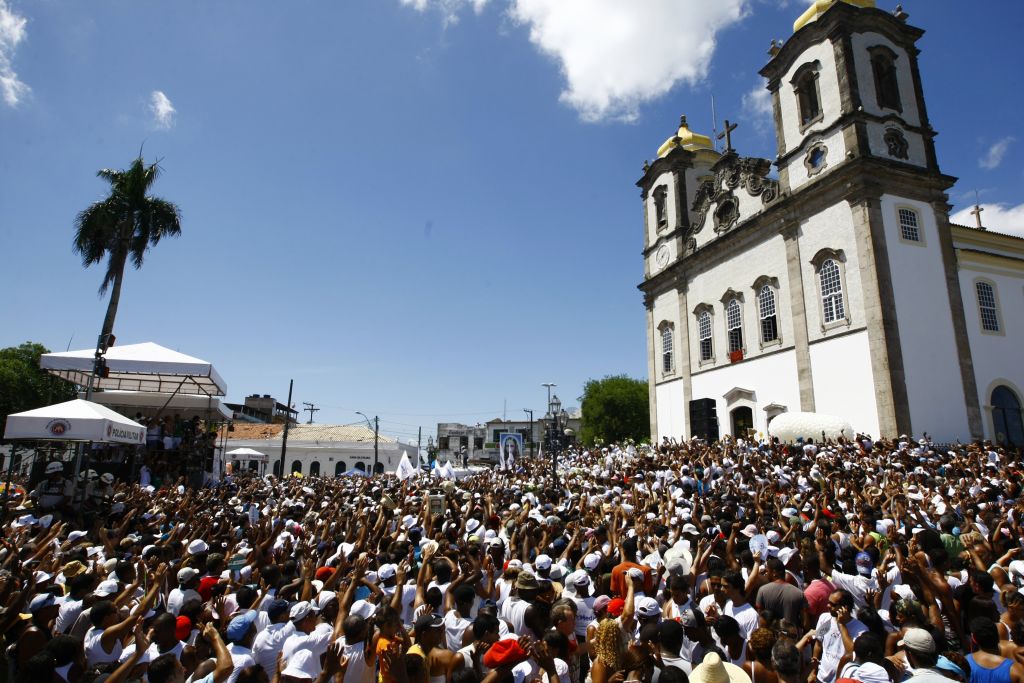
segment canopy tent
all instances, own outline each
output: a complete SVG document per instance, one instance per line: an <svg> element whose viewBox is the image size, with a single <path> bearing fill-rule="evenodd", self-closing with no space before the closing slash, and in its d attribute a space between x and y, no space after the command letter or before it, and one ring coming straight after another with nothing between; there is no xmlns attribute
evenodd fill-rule
<svg viewBox="0 0 1024 683"><path fill-rule="evenodd" d="M265 463L269 460L266 454L250 448L237 448L224 454L237 462L256 462Z"/></svg>
<svg viewBox="0 0 1024 683"><path fill-rule="evenodd" d="M186 419L194 416L205 417L209 414L214 419L230 420L233 412L216 399L205 395L186 393L175 394L160 392L132 391L103 391L92 394L92 401L106 406L134 410L149 408L170 411ZM83 392L78 395L84 398Z"/></svg>
<svg viewBox="0 0 1024 683"><path fill-rule="evenodd" d="M77 441L86 441L107 443L144 444L146 439L146 428L102 405L79 399L24 412L8 415L4 435L4 439Z"/></svg>
<svg viewBox="0 0 1024 683"><path fill-rule="evenodd" d="M227 389L225 382L209 362L168 349L152 342L109 347L104 357L109 373L108 377L94 377L93 382L94 389L101 389L176 393L181 389L212 396L224 396ZM95 353L93 349L43 354L40 359L40 367L46 371L82 386L88 385L94 367ZM191 386L195 387L199 391L192 391Z"/></svg>

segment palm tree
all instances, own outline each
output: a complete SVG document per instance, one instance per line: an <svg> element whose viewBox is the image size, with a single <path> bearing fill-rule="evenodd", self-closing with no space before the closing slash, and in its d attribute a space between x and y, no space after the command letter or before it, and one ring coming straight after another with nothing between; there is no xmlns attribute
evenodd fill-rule
<svg viewBox="0 0 1024 683"><path fill-rule="evenodd" d="M106 273L98 292L102 295L111 287L110 298L100 338L112 334L119 301L126 263L130 256L136 270L142 266L145 253L151 245L155 245L164 237L177 237L180 233L180 209L174 204L161 198L146 195L161 171L158 164L145 165L140 153L128 170L101 169L96 175L110 183L109 197L93 204L78 214L75 221L74 251L81 255L85 268L107 259Z"/></svg>

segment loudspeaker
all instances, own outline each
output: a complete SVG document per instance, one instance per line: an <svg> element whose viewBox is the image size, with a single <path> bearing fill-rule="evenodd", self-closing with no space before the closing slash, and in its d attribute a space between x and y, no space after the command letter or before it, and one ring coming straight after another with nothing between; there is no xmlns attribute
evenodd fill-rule
<svg viewBox="0 0 1024 683"><path fill-rule="evenodd" d="M716 400L709 398L702 398L689 401L689 406L690 420L694 422L717 417Z"/></svg>
<svg viewBox="0 0 1024 683"><path fill-rule="evenodd" d="M692 420L690 427L691 436L699 438L709 442L717 441L719 437L719 427L717 417L712 416L699 420Z"/></svg>

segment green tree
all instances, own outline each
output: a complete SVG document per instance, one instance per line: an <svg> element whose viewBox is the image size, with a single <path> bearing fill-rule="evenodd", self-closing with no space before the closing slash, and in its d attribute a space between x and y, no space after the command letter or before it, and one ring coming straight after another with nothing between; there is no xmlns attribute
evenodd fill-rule
<svg viewBox="0 0 1024 683"><path fill-rule="evenodd" d="M581 398L582 420L580 439L584 444L620 442L628 438L639 442L650 438L650 415L648 385L646 381L631 378L625 375L612 375L599 380L588 380Z"/></svg>
<svg viewBox="0 0 1024 683"><path fill-rule="evenodd" d="M0 349L0 420L5 428L7 415L74 399L76 395L76 390L73 384L43 371L39 366L40 355L50 352L42 344L27 342L19 346ZM1 437L4 429L0 429Z"/></svg>
<svg viewBox="0 0 1024 683"><path fill-rule="evenodd" d="M78 214L75 221L74 251L80 255L85 267L100 263L106 258L106 273L99 289L101 296L110 287L110 299L100 336L112 334L120 297L125 267L130 256L136 270L141 267L147 250L165 237L177 237L180 233L180 209L170 201L147 195L160 173L158 163L146 165L140 155L127 170L102 169L96 174L110 185L109 197L93 204Z"/></svg>

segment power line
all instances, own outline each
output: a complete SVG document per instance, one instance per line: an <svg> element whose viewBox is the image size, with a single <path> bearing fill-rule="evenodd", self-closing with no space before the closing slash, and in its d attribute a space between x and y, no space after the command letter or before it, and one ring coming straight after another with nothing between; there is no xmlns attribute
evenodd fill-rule
<svg viewBox="0 0 1024 683"><path fill-rule="evenodd" d="M316 407L315 408L315 404L307 402L303 402L303 405L308 407L303 409L303 412L309 412L310 414L308 424L313 424L313 414L321 409Z"/></svg>

